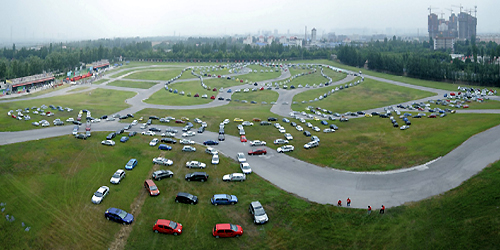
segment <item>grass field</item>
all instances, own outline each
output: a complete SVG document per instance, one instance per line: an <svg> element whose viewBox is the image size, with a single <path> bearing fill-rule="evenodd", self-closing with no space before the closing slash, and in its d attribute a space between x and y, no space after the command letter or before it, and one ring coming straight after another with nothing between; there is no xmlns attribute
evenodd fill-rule
<svg viewBox="0 0 500 250"><path fill-rule="evenodd" d="M232 100L246 100L250 103L251 101L255 101L259 104L261 104L264 100L268 104L269 104L274 101L275 103L277 100L279 95L277 92L269 90L260 90L256 91L252 91L245 93L244 92L234 93L232 96ZM268 108L270 109L270 105Z"/></svg>
<svg viewBox="0 0 500 250"><path fill-rule="evenodd" d="M163 70L145 70L130 74L130 75L123 77L126 79L131 79L150 80L159 80L166 81L171 79L179 75L182 71L182 69L167 69Z"/></svg>
<svg viewBox="0 0 500 250"><path fill-rule="evenodd" d="M274 68L259 66L261 65L249 65L248 68L252 69L252 72L244 75L238 76L241 79L246 80L250 82L255 82L273 79L278 77L281 75L281 71L276 72ZM267 70L272 70L272 72L264 72ZM253 70L258 70L254 74ZM262 73L261 70L265 70Z"/></svg>
<svg viewBox="0 0 500 250"><path fill-rule="evenodd" d="M431 119L427 118L411 119L412 124L410 129L403 131L393 127L388 119L376 118L366 118L352 119L346 123L334 122L340 129L333 133L315 132L299 122L304 128L321 139L320 146L314 149L308 150L303 149L303 145L311 140L288 124L279 121L294 138L292 144L297 148L290 155L301 160L322 166L355 171L391 170L414 166L425 163L449 152L471 136L494 126L500 124L500 116L489 114L454 114L441 119ZM203 110L166 110L144 109L135 115L146 117L153 115L160 117L172 116L177 117L185 116L193 119L197 117L207 122L208 126L207 130L217 132L219 123L228 117L231 121L236 117L251 121L254 118L265 119L276 116L269 112L269 105L253 105L231 102L231 105ZM263 126L257 125L245 129L247 140L265 140L271 148L277 149L271 142L284 136L272 126ZM225 129L226 134L238 136L238 131L235 123L231 122ZM310 121L313 125L318 126L322 131L326 126L320 125L319 121ZM402 125L402 120L398 120Z"/></svg>
<svg viewBox="0 0 500 250"><path fill-rule="evenodd" d="M434 93L403 87L394 85L365 78L365 81L355 86L342 90L336 91L325 99L312 103L307 102L316 98L332 89L335 89L337 86L319 88L297 94L292 100L299 103L292 106L293 110L303 111L307 107L311 105L316 106L336 112L343 113L350 111L354 111L363 110L397 104L403 102L419 99L435 95ZM307 101L303 105L301 101Z"/></svg>
<svg viewBox="0 0 500 250"><path fill-rule="evenodd" d="M101 79L96 81L95 81L91 84L97 84L98 85L103 83L109 80L107 79Z"/></svg>
<svg viewBox="0 0 500 250"><path fill-rule="evenodd" d="M222 156L220 164L214 167L209 161L210 156L202 152L203 147L197 146L198 153L180 153L180 145L174 145L174 151L160 152L146 144L152 137L137 136L125 144L119 143L113 147L102 146L98 143L107 133L95 133L88 141L77 140L68 135L52 139L1 146L0 150L5 157L0 169L0 187L1 201L6 203L2 216L9 214L15 216L15 222L0 221L0 241L3 248L70 249L97 249L108 248L123 225L105 220L103 214L108 207L118 207L134 214L135 218L130 235L125 245L125 249L148 249L165 247L187 249L341 249L346 248L375 249L494 249L500 244L498 211L500 191L500 162L494 164L460 186L444 194L425 200L398 207L387 209L385 215L379 215L377 209L380 204L373 204L374 212L368 216L365 210L341 208L309 202L281 190L254 174L250 175L244 183L225 183L221 181L221 175L239 171L237 163ZM141 184L157 166L153 166L150 159L161 154L175 161L173 166L160 168L174 170L174 177L156 182L161 193L158 197L149 197ZM182 176L190 171L183 166L184 162L195 159L208 163L206 171L210 176L207 183L186 182ZM215 223L236 223L243 227L244 234L241 238L216 239L211 236L211 230ZM173 220L184 225L183 235L177 236L156 234L152 232L152 226L159 218ZM260 226L254 225L247 210L248 202L258 200L263 204L270 219L267 224ZM109 179L116 169L121 168L132 157L137 157L139 164L136 168L127 172L127 177L118 185L109 184ZM240 203L232 206L213 206L208 202L214 193L225 193L237 195ZM112 189L101 205L93 205L89 199L100 185L107 185ZM178 204L173 201L178 191L188 192L198 196L199 205ZM29 232L24 232L20 222L32 228ZM18 157L20 151L30 152ZM142 199L144 204L135 202Z"/></svg>
<svg viewBox="0 0 500 250"><path fill-rule="evenodd" d="M99 117L103 115L107 115L124 109L130 106L123 101L136 95L132 92L101 89L96 89L91 91L48 98L22 101L10 103L0 103L0 109L4 111L4 115L0 115L0 131L16 131L29 130L39 128L31 125L32 122L44 119L50 122L52 127L52 121L58 118L64 121L70 117L76 118L80 109L89 109L94 117ZM30 112L31 120L26 121L22 120L15 120L5 114L10 110L29 108L35 106L39 107L44 104L47 105L61 106L64 108L69 107L74 110L70 112L54 110L49 108L44 111L52 111L55 115L51 117L36 115Z"/></svg>
<svg viewBox="0 0 500 250"><path fill-rule="evenodd" d="M122 87L136 88L147 89L148 89L157 84L158 83L150 82L141 82L117 80L109 83L107 85Z"/></svg>
<svg viewBox="0 0 500 250"><path fill-rule="evenodd" d="M365 69L361 69L356 67L349 66L336 62L328 60L313 60L307 62L314 63L318 63L327 64L335 67L342 68L356 72L361 71L366 74L387 79L397 81L414 85L434 88L439 89L447 90L455 92L458 86L464 86L464 84L457 84L442 82L430 81L417 79L408 77L398 76L377 72ZM472 85L465 85L469 87L480 88L484 88L484 87ZM500 91L500 88L488 87L488 89L492 89Z"/></svg>

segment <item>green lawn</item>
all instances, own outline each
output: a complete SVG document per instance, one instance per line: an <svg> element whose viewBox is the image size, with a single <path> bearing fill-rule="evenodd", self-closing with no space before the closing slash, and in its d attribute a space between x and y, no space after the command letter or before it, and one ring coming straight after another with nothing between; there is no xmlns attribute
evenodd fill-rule
<svg viewBox="0 0 500 250"><path fill-rule="evenodd" d="M447 153L458 146L471 136L494 126L500 124L500 116L491 114L453 114L439 119L420 118L410 119L412 123L410 129L402 131L397 128L393 128L389 120L376 117L353 119L346 123L334 122L340 129L333 133L323 133L322 130L327 126L321 125L319 121L311 121L312 124L320 128L322 132L316 132L297 121L304 129L321 138L320 147L309 150L303 149L303 145L311 140L288 124L281 122L281 117L278 117L280 122L294 138L292 144L297 148L290 155L301 160L322 166L355 171L391 170L423 164ZM178 118L184 116L193 119L197 117L207 122L208 126L207 130L217 132L219 123L226 118L232 120L237 117L250 121L254 118L265 119L276 116L269 111L269 105L254 105L238 103L233 101L230 105L215 108L199 110L166 110L144 109L135 115L146 117L153 115L160 117L172 116ZM257 124L245 129L248 140L265 140L271 148L277 149L271 142L284 136L272 126L261 126ZM238 136L238 132L235 123L231 122L225 129L226 134ZM402 121L398 118L398 122L402 125Z"/></svg>
<svg viewBox="0 0 500 250"><path fill-rule="evenodd" d="M13 99L11 100L17 99L31 97L35 97L39 96L52 92L66 88L67 88L73 85L68 84L64 84L64 85L56 87L57 88L49 88L42 90L41 90L24 95L22 95L14 97L6 98L7 99ZM15 93L14 95L16 95Z"/></svg>
<svg viewBox="0 0 500 250"><path fill-rule="evenodd" d="M277 100L279 95L277 92L269 90L260 90L256 91L252 91L245 93L244 92L234 93L232 96L232 100L246 100L250 103L251 101L255 101L259 104L261 104L264 100L268 104L269 104L274 101L275 103Z"/></svg>
<svg viewBox="0 0 500 250"><path fill-rule="evenodd" d="M95 90L72 94L48 98L39 99L0 104L0 109L6 113L10 110L29 108L34 106L39 107L44 104L47 106L52 105L56 106L69 107L74 110L70 112L54 110L49 108L44 111L52 111L55 115L51 117L42 116L29 113L32 119L27 121L21 120L16 120L6 115L0 116L0 131L19 131L40 128L31 125L32 122L44 119L50 122L52 127L52 121L58 118L64 121L70 117L76 118L79 110L86 109L92 112L93 117L99 117L103 115L107 115L124 109L130 106L123 101L126 99L133 97L136 93L125 91L121 91L102 89L95 89Z"/></svg>
<svg viewBox="0 0 500 250"><path fill-rule="evenodd" d="M469 108L472 109L500 109L500 101L492 100L484 100L484 102L480 102L472 101L470 103L466 103L464 104L469 105ZM447 107L444 106L439 106L443 109ZM431 106L435 106L437 104L431 104ZM453 109L454 108L448 107L449 108Z"/></svg>
<svg viewBox="0 0 500 250"><path fill-rule="evenodd" d="M107 79L101 79L96 81L95 81L91 84L101 84L109 80Z"/></svg>
<svg viewBox="0 0 500 250"><path fill-rule="evenodd" d="M338 86L326 87L314 89L298 94L292 99L299 104L292 105L292 109L300 111L305 110L306 107L311 105L316 106L336 112L341 113L349 111L355 111L387 106L435 95L434 93L403 87L394 85L365 78L365 81L355 86L335 92L326 98L310 104L308 101L317 98L321 95ZM303 105L302 101L307 101Z"/></svg>
<svg viewBox="0 0 500 250"><path fill-rule="evenodd" d="M147 89L148 89L157 84L159 83L149 82L144 82L126 81L122 81L118 80L108 83L107 85L122 87L136 88Z"/></svg>
<svg viewBox="0 0 500 250"><path fill-rule="evenodd" d="M150 80L159 80L166 81L171 79L179 75L182 71L182 69L178 68L179 69L175 69L153 70L142 70L124 77L126 79L131 79Z"/></svg>
<svg viewBox="0 0 500 250"><path fill-rule="evenodd" d="M307 85L308 83L311 87L314 84L318 85L322 83L328 82L328 79L322 76L319 70L313 73L311 70L311 74L309 74L297 77L291 80L290 82L286 83L289 87L293 84L296 88L299 84L303 86Z"/></svg>
<svg viewBox="0 0 500 250"><path fill-rule="evenodd" d="M173 151L160 152L146 144L152 137L137 136L124 144L118 142L114 147L101 146L99 142L107 133L94 133L92 138L86 141L74 139L69 135L51 139L1 146L0 150L5 157L0 168L0 187L1 201L6 203L5 210L1 215L15 215L15 222L0 221L0 240L3 246L18 248L53 249L99 249L108 248L123 225L105 220L103 214L108 207L118 207L134 213L135 219L125 249L154 249L163 247L185 249L344 249L495 249L500 244L498 210L500 203L500 162L494 164L460 186L440 196L394 208L386 209L385 215L379 215L377 209L369 216L365 210L341 208L310 202L283 191L254 174L249 175L244 183L224 183L221 179L223 174L239 171L238 164L222 156L219 166L214 166L209 163L210 156L202 152L203 148L199 145L197 153L180 153L180 145L175 144ZM175 177L155 182L162 193L157 197L149 197L141 184L154 169L171 169ZM184 161L198 160L208 163L206 171L210 176L207 183L187 182L183 179L184 173L193 172L184 167ZM211 236L211 230L215 223L233 223L243 226L244 234L241 238L216 239ZM157 219L170 219L183 224L184 230L181 236L155 234L151 229ZM257 199L263 204L270 219L267 224L259 226L253 224L247 209L248 203ZM118 185L109 184L109 179L116 169L121 168L132 157L138 158L139 164L135 169L127 171L127 177ZM232 206L214 206L209 203L211 196L217 193L237 194L240 203ZM107 185L112 189L101 205L93 205L89 199L100 185ZM198 196L199 205L178 204L173 201L178 191L188 192ZM173 160L175 165L169 167L159 167L151 164L151 158L162 155ZM144 198L143 205L131 207L134 200ZM32 228L29 232L24 232L20 222ZM20 158L18 152L27 152Z"/></svg>

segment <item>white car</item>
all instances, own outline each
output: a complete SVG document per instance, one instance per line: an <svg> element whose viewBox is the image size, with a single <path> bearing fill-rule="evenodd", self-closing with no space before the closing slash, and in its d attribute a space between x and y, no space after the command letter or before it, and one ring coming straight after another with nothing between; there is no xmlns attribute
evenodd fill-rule
<svg viewBox="0 0 500 250"><path fill-rule="evenodd" d="M239 163L247 162L246 161L245 154L241 152L237 153L237 159Z"/></svg>
<svg viewBox="0 0 500 250"><path fill-rule="evenodd" d="M248 121L244 121L244 123L243 121L241 125L246 126L253 126L254 124L253 123Z"/></svg>
<svg viewBox="0 0 500 250"><path fill-rule="evenodd" d="M293 140L293 136L289 133L287 133L284 135L287 140Z"/></svg>
<svg viewBox="0 0 500 250"><path fill-rule="evenodd" d="M324 133L328 133L335 132L335 130L328 128L323 130Z"/></svg>
<svg viewBox="0 0 500 250"><path fill-rule="evenodd" d="M118 169L113 175L110 180L110 183L115 184L119 184L121 180L125 178L126 174L124 170L122 169Z"/></svg>
<svg viewBox="0 0 500 250"><path fill-rule="evenodd" d="M149 126L145 123L143 123L140 127L140 129L145 129Z"/></svg>
<svg viewBox="0 0 500 250"><path fill-rule="evenodd" d="M105 141L101 141L102 146L103 145L114 146L115 144L115 142L111 140L103 140Z"/></svg>
<svg viewBox="0 0 500 250"><path fill-rule="evenodd" d="M231 121L229 119L225 119L223 122L225 124L227 124Z"/></svg>
<svg viewBox="0 0 500 250"><path fill-rule="evenodd" d="M265 141L255 140L254 141L250 141L250 146L265 146L266 144L266 142Z"/></svg>
<svg viewBox="0 0 500 250"><path fill-rule="evenodd" d="M274 139L274 143L275 145L284 144L288 144L289 142L288 140L280 139L276 139L275 141Z"/></svg>
<svg viewBox="0 0 500 250"><path fill-rule="evenodd" d="M249 90L248 88L247 88L246 88L243 90L245 93L250 91Z"/></svg>
<svg viewBox="0 0 500 250"><path fill-rule="evenodd" d="M145 135L154 136L157 134L155 132L151 131L144 131L140 134Z"/></svg>
<svg viewBox="0 0 500 250"><path fill-rule="evenodd" d="M319 127L315 126L314 126L313 130L317 132L320 132L321 131Z"/></svg>
<svg viewBox="0 0 500 250"><path fill-rule="evenodd" d="M157 157L152 160L153 164L157 164L166 166L170 166L173 165L173 161L169 159L162 157Z"/></svg>
<svg viewBox="0 0 500 250"><path fill-rule="evenodd" d="M95 204L100 204L105 197L106 197L109 192L109 187L105 186L101 186L94 194L92 197L92 202Z"/></svg>
<svg viewBox="0 0 500 250"><path fill-rule="evenodd" d="M139 123L137 122L139 121L135 120L130 124L133 126L137 125Z"/></svg>
<svg viewBox="0 0 500 250"><path fill-rule="evenodd" d="M294 146L292 145L287 145L277 148L277 152L279 153L290 152L294 150Z"/></svg>
<svg viewBox="0 0 500 250"><path fill-rule="evenodd" d="M228 174L223 176L223 181L244 181L246 179L246 175L242 173L235 173L231 174Z"/></svg>
<svg viewBox="0 0 500 250"><path fill-rule="evenodd" d="M197 134L193 131L188 131L184 133L183 132L182 137L191 137L196 135Z"/></svg>
<svg viewBox="0 0 500 250"><path fill-rule="evenodd" d="M191 146L184 146L182 149L183 152L196 152L196 148L195 148Z"/></svg>
<svg viewBox="0 0 500 250"><path fill-rule="evenodd" d="M164 137L175 137L175 133L171 132L164 132L166 133L162 133L161 136Z"/></svg>
<svg viewBox="0 0 500 250"><path fill-rule="evenodd" d="M309 122L307 122L306 125L307 127L311 128L314 126Z"/></svg>
<svg viewBox="0 0 500 250"><path fill-rule="evenodd" d="M93 123L96 123L101 121L101 119L97 118L90 121Z"/></svg>
<svg viewBox="0 0 500 250"><path fill-rule="evenodd" d="M156 146L158 144L159 140L160 139L155 138L148 144L151 146Z"/></svg>
<svg viewBox="0 0 500 250"><path fill-rule="evenodd" d="M282 126L280 129L279 127L279 132L282 133L286 133L286 131Z"/></svg>
<svg viewBox="0 0 500 250"><path fill-rule="evenodd" d="M202 124L202 120L198 118L194 118L196 119L192 120L196 123L200 124L201 122Z"/></svg>
<svg viewBox="0 0 500 250"><path fill-rule="evenodd" d="M73 122L74 120L74 118L69 118L65 121L68 122Z"/></svg>
<svg viewBox="0 0 500 250"><path fill-rule="evenodd" d="M181 144L186 145L193 145L195 142L191 140L187 139L182 139L178 142Z"/></svg>
<svg viewBox="0 0 500 250"><path fill-rule="evenodd" d="M307 143L304 145L305 150L306 149L309 149L314 147L318 147L319 145L318 141L312 141Z"/></svg>
<svg viewBox="0 0 500 250"><path fill-rule="evenodd" d="M216 165L219 164L219 156L218 154L214 154L213 156L212 154L212 164Z"/></svg>
<svg viewBox="0 0 500 250"><path fill-rule="evenodd" d="M303 131L303 128L299 125L297 125L296 128L297 131Z"/></svg>
<svg viewBox="0 0 500 250"><path fill-rule="evenodd" d="M190 161L186 162L186 167L191 168L198 168L202 169L206 168L206 164L201 162L195 161Z"/></svg>
<svg viewBox="0 0 500 250"><path fill-rule="evenodd" d="M242 163L240 163L240 167L242 171L244 174L248 174L252 173L252 170L249 164L250 163L244 162Z"/></svg>

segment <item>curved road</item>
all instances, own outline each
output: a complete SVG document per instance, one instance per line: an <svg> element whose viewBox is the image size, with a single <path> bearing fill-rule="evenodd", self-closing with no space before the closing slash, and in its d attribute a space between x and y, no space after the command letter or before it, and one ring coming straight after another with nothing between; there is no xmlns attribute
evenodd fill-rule
<svg viewBox="0 0 500 250"><path fill-rule="evenodd" d="M409 202L421 200L444 192L458 186L490 164L500 159L500 125L469 138L461 145L446 155L430 163L406 169L383 172L352 172L320 167L296 159L284 154L279 154L274 150L268 148L268 154L263 156L248 156L247 159L255 173L286 191L297 195L312 201L324 204L335 204L339 199L344 200L349 196L352 201L351 206L357 208L365 208L369 205L376 208L383 204L387 207L397 206ZM72 125L33 130L14 132L0 132L0 145L70 134ZM224 101L215 101L208 104L186 107L155 105L148 104L141 102L165 85L158 84L147 90L129 89L139 94L125 101L133 106L118 113L133 113L145 108L175 109L186 108L206 108L229 104ZM294 95L307 89L285 90L279 89L278 104L272 106L271 111L282 116L287 116L291 109L290 103ZM241 143L238 137L227 135L226 141L215 147L222 153L234 159L237 152L247 152L251 146ZM125 125L114 121L95 123L91 126L94 131L114 131ZM435 92L440 97L445 91L406 84L364 75L367 77L393 84ZM198 143L218 137L216 133L207 131L192 138ZM103 85L98 87L123 90L124 88ZM333 84L342 84L353 79L347 78ZM64 91L56 91L46 95L63 94L68 90ZM290 76L282 75L278 79L268 80L263 82L280 80ZM480 111L490 113L500 113L498 110ZM282 102L288 102L288 105L278 105ZM249 85L243 85L236 88L245 88ZM157 125L163 129L167 126ZM137 125L133 130L138 131Z"/></svg>

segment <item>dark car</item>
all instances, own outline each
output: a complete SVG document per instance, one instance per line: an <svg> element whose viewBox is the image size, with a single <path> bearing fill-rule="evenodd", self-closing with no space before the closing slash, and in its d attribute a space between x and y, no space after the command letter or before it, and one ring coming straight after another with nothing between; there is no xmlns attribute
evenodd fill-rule
<svg viewBox="0 0 500 250"><path fill-rule="evenodd" d="M257 150L250 151L249 150L248 155L262 155L262 154L266 155L267 153L268 152L264 149L255 149Z"/></svg>
<svg viewBox="0 0 500 250"><path fill-rule="evenodd" d="M188 181L197 181L204 182L208 180L209 175L205 172L192 172L194 173L189 173L185 175L185 179Z"/></svg>
<svg viewBox="0 0 500 250"><path fill-rule="evenodd" d="M158 170L153 173L152 176L153 179L158 181L165 178L171 178L173 176L173 172L169 170Z"/></svg>
<svg viewBox="0 0 500 250"><path fill-rule="evenodd" d="M218 141L210 140L206 140L208 141L204 141L203 144L206 145L218 145L219 144Z"/></svg>
<svg viewBox="0 0 500 250"><path fill-rule="evenodd" d="M127 213L127 212L117 208L108 208L105 212L105 218L108 220L112 220L119 223L123 223L125 225L127 224L131 224L134 220L134 218L132 214Z"/></svg>
<svg viewBox="0 0 500 250"><path fill-rule="evenodd" d="M151 119L147 119L149 120L145 123L148 125L151 125L152 124L152 120Z"/></svg>
<svg viewBox="0 0 500 250"><path fill-rule="evenodd" d="M80 133L74 136L76 137L74 138L86 140L87 136L84 134L82 133Z"/></svg>
<svg viewBox="0 0 500 250"><path fill-rule="evenodd" d="M268 121L263 121L259 123L261 124L259 125L270 125L273 124Z"/></svg>
<svg viewBox="0 0 500 250"><path fill-rule="evenodd" d="M107 119L109 117L107 115L103 115L103 117L102 115L100 119L103 120Z"/></svg>
<svg viewBox="0 0 500 250"><path fill-rule="evenodd" d="M161 129L155 127L151 127L150 129L149 127L149 131L160 132L161 132Z"/></svg>
<svg viewBox="0 0 500 250"><path fill-rule="evenodd" d="M131 137L135 136L137 133L138 132L133 131L131 132L130 132L128 136Z"/></svg>
<svg viewBox="0 0 500 250"><path fill-rule="evenodd" d="M120 142L124 143L128 141L129 139L129 137L125 136L123 136L120 140Z"/></svg>
<svg viewBox="0 0 500 250"><path fill-rule="evenodd" d="M129 114L126 115L129 117L134 118L134 116L133 115L129 113Z"/></svg>
<svg viewBox="0 0 500 250"><path fill-rule="evenodd" d="M119 119L121 120L129 118L128 116L124 115L125 116L120 116Z"/></svg>
<svg viewBox="0 0 500 250"><path fill-rule="evenodd" d="M270 117L269 116L268 121L277 121L277 118L273 117Z"/></svg>
<svg viewBox="0 0 500 250"><path fill-rule="evenodd" d="M149 119L152 119L159 120L159 117L155 116L150 116Z"/></svg>
<svg viewBox="0 0 500 250"><path fill-rule="evenodd" d="M292 127L296 127L298 125L294 122L292 122L290 123Z"/></svg>
<svg viewBox="0 0 500 250"><path fill-rule="evenodd" d="M218 139L220 141L224 141L225 139L225 138L224 134L219 134Z"/></svg>
<svg viewBox="0 0 500 250"><path fill-rule="evenodd" d="M330 128L336 130L340 129L339 128L338 126L334 124L330 124Z"/></svg>
<svg viewBox="0 0 500 250"><path fill-rule="evenodd" d="M306 137L310 137L311 135L312 134L308 131L304 131L303 133Z"/></svg>
<svg viewBox="0 0 500 250"><path fill-rule="evenodd" d="M188 193L180 192L176 195L175 202L180 203L192 204L193 205L198 203L198 197Z"/></svg>
<svg viewBox="0 0 500 250"><path fill-rule="evenodd" d="M112 133L108 134L109 135L105 138L108 140L110 140L116 137L116 133Z"/></svg>
<svg viewBox="0 0 500 250"><path fill-rule="evenodd" d="M73 121L73 124L80 125L81 125L83 124L79 121Z"/></svg>
<svg viewBox="0 0 500 250"><path fill-rule="evenodd" d="M123 133L126 131L124 129L120 129L116 131L117 136L118 135Z"/></svg>
<svg viewBox="0 0 500 250"><path fill-rule="evenodd" d="M172 138L163 138L162 137L161 142L172 143L174 144L178 142L174 139Z"/></svg>
<svg viewBox="0 0 500 250"><path fill-rule="evenodd" d="M205 131L205 127L200 127L197 132L199 133L203 133Z"/></svg>

